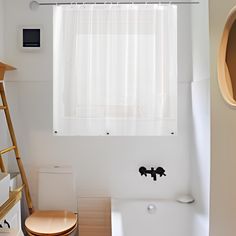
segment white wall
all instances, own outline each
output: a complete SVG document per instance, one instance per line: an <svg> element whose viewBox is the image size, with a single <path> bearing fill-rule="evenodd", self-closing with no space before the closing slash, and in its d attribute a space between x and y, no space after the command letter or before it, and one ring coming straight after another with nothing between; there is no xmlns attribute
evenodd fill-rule
<svg viewBox="0 0 236 236"><path fill-rule="evenodd" d="M207 0L200 0L200 4L192 6L192 40L193 70L193 81L197 81L210 78L209 51L209 8L208 4L209 5Z"/></svg>
<svg viewBox="0 0 236 236"><path fill-rule="evenodd" d="M0 39L0 61L4 62L5 60L5 42L4 38L5 34L4 35L5 29L5 2L4 0L0 0ZM0 111L0 128L1 132L0 141L0 149L2 149L6 147L8 142L6 126L6 124L3 111ZM7 168L8 163L6 155L4 155L4 161ZM1 103L1 98L0 101Z"/></svg>
<svg viewBox="0 0 236 236"><path fill-rule="evenodd" d="M4 59L4 32L3 34L4 30L4 24L5 22L4 23L5 18L4 20L5 16L4 18L5 14L3 13L5 13L4 9L5 5L4 4L4 0L0 0L0 33L1 31L0 38L0 61Z"/></svg>
<svg viewBox="0 0 236 236"><path fill-rule="evenodd" d="M192 168L191 166L192 174L192 183L191 187L193 196L196 198L196 202L194 216L194 228L195 236L209 236L209 215L210 181L210 82L209 51L209 24L208 1L202 0L199 5L194 5L192 8L192 38L193 72L192 95L193 121L194 133L193 152L191 160Z"/></svg>
<svg viewBox="0 0 236 236"><path fill-rule="evenodd" d="M17 71L8 75L7 90L12 110L17 137L20 145L22 156L29 179L34 202L37 202L37 176L36 171L39 166L61 164L73 165L77 173L78 195L84 192L109 194L118 197L176 198L177 194L190 193L190 165L189 158L192 154L191 149L192 138L191 103L192 56L191 51L191 22L190 7L184 6L179 8L179 24L180 28L179 37L179 84L179 134L175 137L54 137L52 131L52 7L42 7L37 11L30 11L28 7L29 0L6 0L6 55L7 61L17 67ZM20 51L17 47L17 25L35 25L44 26L44 49L37 53L29 53ZM137 169L142 165L149 167L162 165L167 170L167 177L154 182L149 178L141 177Z"/></svg>
<svg viewBox="0 0 236 236"><path fill-rule="evenodd" d="M212 125L211 132L212 142L211 181L211 221L210 226L211 236L234 236L236 231L236 226L235 222L236 216L236 210L235 206L236 192L235 184L236 180L236 160L235 151L236 129L236 110L226 104L221 95L217 79L217 60L218 50L225 22L228 14L232 7L236 5L236 0L229 0L225 1L219 0L210 0L210 31L211 53L211 109Z"/></svg>

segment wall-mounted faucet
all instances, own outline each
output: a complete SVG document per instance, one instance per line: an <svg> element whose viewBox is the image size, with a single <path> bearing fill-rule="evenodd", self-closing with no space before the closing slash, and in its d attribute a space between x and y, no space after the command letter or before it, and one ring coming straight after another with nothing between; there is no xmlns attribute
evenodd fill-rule
<svg viewBox="0 0 236 236"><path fill-rule="evenodd" d="M165 169L161 167L159 167L155 169L152 166L151 170L147 170L145 167L141 167L140 166L139 171L142 177L144 174L146 178L149 173L155 182L157 179L157 175L160 175L160 177L165 176L166 176L165 171Z"/></svg>

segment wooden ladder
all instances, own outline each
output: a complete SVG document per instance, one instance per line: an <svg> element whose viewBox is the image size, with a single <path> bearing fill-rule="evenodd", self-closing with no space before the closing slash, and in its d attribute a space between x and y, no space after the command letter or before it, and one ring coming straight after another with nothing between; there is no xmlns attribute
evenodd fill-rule
<svg viewBox="0 0 236 236"><path fill-rule="evenodd" d="M4 85L4 75L6 71L9 71L17 69L13 67L4 63L0 62L0 95L2 102L2 106L0 103L0 111L4 111L5 116L7 125L9 132L12 144L13 145L9 147L2 150L0 150L0 169L3 173L7 171L5 167L3 159L3 155L11 151L14 151L19 170L24 188L25 195L29 212L31 215L33 212L33 206L28 183L24 168L19 153L19 151L14 130L7 102Z"/></svg>

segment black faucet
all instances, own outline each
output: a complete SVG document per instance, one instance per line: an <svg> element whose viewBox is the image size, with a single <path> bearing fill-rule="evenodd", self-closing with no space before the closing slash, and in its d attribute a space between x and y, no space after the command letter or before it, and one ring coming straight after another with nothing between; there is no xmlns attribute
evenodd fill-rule
<svg viewBox="0 0 236 236"><path fill-rule="evenodd" d="M161 167L156 168L156 171L152 166L150 171L149 169L148 171L145 167L141 167L140 166L139 171L142 177L144 174L146 178L149 173L155 182L157 179L157 175L160 175L160 177L165 176L166 176L165 171L165 169Z"/></svg>

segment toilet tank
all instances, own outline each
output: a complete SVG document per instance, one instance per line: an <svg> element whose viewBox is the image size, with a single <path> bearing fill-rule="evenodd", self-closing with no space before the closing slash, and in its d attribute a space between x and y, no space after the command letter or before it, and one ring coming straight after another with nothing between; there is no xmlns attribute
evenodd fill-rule
<svg viewBox="0 0 236 236"><path fill-rule="evenodd" d="M74 173L71 167L59 166L54 166L52 167L40 168L38 172L38 206L39 210L68 210L73 212L77 211L76 201L75 178Z"/></svg>

